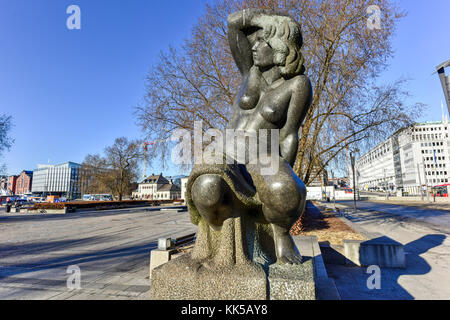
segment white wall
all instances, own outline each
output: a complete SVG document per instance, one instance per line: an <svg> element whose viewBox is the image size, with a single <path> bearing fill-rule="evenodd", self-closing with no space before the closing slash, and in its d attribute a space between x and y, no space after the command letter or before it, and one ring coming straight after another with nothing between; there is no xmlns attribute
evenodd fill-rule
<svg viewBox="0 0 450 320"><path fill-rule="evenodd" d="M188 177L184 178L182 178L181 181L181 199L185 201L186 199L186 184L187 186Z"/></svg>
<svg viewBox="0 0 450 320"><path fill-rule="evenodd" d="M335 196L337 201L338 200L350 200L354 198L353 193L347 193L343 190L334 190L334 195L333 192L333 186L329 186L325 187L307 187L307 200L322 200L322 191L325 191L328 198L329 196L330 200L333 200L333 196Z"/></svg>

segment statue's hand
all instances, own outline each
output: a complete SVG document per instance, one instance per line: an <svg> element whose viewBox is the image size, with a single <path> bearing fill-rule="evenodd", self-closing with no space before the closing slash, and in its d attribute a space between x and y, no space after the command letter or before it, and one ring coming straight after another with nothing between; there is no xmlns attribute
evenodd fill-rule
<svg viewBox="0 0 450 320"><path fill-rule="evenodd" d="M263 9L258 9L253 8L249 9L246 9L239 11L233 13L229 15L228 20L229 25L237 26L241 29L245 29L251 27L256 27L263 28L267 22L267 18L270 18L276 14L272 11Z"/></svg>

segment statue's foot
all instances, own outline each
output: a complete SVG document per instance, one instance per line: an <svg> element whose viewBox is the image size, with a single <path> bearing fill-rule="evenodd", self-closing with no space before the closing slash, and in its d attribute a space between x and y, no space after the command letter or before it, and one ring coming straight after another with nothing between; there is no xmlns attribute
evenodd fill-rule
<svg viewBox="0 0 450 320"><path fill-rule="evenodd" d="M294 243L292 238L288 232L277 226L273 225L275 245L276 252L277 258L277 263L286 264L302 264L302 256L298 251Z"/></svg>

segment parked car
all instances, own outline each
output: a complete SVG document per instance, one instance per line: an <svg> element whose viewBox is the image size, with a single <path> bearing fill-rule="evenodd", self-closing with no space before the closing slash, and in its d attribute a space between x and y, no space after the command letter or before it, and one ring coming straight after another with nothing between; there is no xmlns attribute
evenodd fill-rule
<svg viewBox="0 0 450 320"><path fill-rule="evenodd" d="M16 207L21 207L32 204L27 200L23 199L17 199L13 201L8 204Z"/></svg>

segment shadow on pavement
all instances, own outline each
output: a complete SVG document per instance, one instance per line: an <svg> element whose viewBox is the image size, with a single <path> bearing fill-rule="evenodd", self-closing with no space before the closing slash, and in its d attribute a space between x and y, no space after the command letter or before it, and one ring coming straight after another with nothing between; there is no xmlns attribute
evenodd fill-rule
<svg viewBox="0 0 450 320"><path fill-rule="evenodd" d="M115 238L112 236L98 236L94 237L91 237L79 239L74 239L57 241L37 242L29 242L10 244L4 244L0 245L0 263L2 257L10 257L34 254L45 254L50 253L53 251L59 251L76 249L78 247L80 248L87 245L92 245L104 243L107 243L113 240Z"/></svg>
<svg viewBox="0 0 450 320"><path fill-rule="evenodd" d="M403 276L418 275L423 275L432 271L431 266L420 255L433 248L440 246L447 237L441 234L431 234L422 237L405 245L404 248L406 255L406 269L386 268L381 268L381 289L369 289L367 285L368 279L374 273L366 273L367 267L348 266L336 264L326 264L326 268L329 276L335 280L340 295L343 300L412 300L416 298L413 296L398 283L399 277ZM420 282L418 282L417 286L420 286Z"/></svg>
<svg viewBox="0 0 450 320"><path fill-rule="evenodd" d="M93 218L102 216L107 216L124 214L133 213L140 211L145 211L151 213L157 212L158 213L164 214L164 212L160 212L161 207L142 207L140 208L132 208L116 209L93 211L82 211L64 214L54 214L28 213L17 215L13 213L7 214L2 212L0 216L0 223L7 223L28 221L37 220L41 221L54 220L70 220L84 218Z"/></svg>
<svg viewBox="0 0 450 320"><path fill-rule="evenodd" d="M0 269L0 282L9 277L27 273L64 267L65 268L71 265L78 265L81 269L92 270L106 270L114 272L120 272L129 271L135 264L149 263L149 252L157 247L157 242L148 242L115 249L106 249L81 253L68 254L59 256L49 255L44 259L34 261L27 263L22 263L3 265ZM36 249L35 254L53 251L66 250L70 249L75 250L79 246L81 251L85 245L107 241L104 239L99 239L95 238L84 239L75 241L68 241L41 243L25 247L28 251ZM17 254L19 255L25 253L21 249Z"/></svg>

